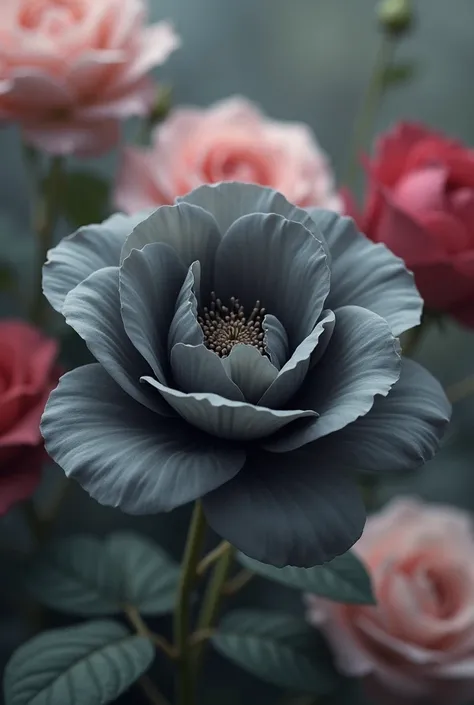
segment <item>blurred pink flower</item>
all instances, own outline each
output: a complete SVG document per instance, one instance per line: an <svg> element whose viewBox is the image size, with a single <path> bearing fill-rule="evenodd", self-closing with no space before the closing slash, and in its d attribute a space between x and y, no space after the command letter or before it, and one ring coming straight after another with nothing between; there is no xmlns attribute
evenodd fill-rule
<svg viewBox="0 0 474 705"><path fill-rule="evenodd" d="M27 140L39 148L54 154L96 155L113 147L119 139L119 122L128 116L146 114L152 105L156 90L148 74L151 68L164 62L180 42L167 21L145 27L145 0L0 0L0 119L19 122Z"/></svg>
<svg viewBox="0 0 474 705"><path fill-rule="evenodd" d="M311 595L306 596L308 620L326 635L334 652L338 669L347 676L366 677L367 688L377 703L393 705L417 703L442 703L448 705L467 701L474 696L474 538L470 517L459 510L409 499L396 499L378 514L369 518L364 533L354 549L370 570L378 603L376 607L336 604Z"/></svg>
<svg viewBox="0 0 474 705"><path fill-rule="evenodd" d="M186 193L203 183L226 181L251 182L272 187L283 193L291 202L303 207L313 205L340 211L343 204L334 190L333 175L327 159L308 126L298 123L273 121L265 117L253 103L237 95L205 108L182 107L173 111L164 123L155 128L152 147L148 149L129 147L124 149L115 192L116 206L127 213L159 205L173 203L175 197Z"/></svg>

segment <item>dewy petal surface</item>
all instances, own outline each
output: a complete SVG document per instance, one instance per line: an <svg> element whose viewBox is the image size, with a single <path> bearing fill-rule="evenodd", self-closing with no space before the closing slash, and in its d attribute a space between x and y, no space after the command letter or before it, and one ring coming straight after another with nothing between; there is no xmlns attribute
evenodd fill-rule
<svg viewBox="0 0 474 705"><path fill-rule="evenodd" d="M148 243L163 243L173 247L186 270L195 261L199 261L201 265L201 277L202 289L205 296L209 296L212 287L212 276L215 253L219 245L221 237L217 224L211 213L207 212L198 206L182 203L172 206L162 206L136 227L127 239L122 251L122 260L126 257L133 248L141 249Z"/></svg>
<svg viewBox="0 0 474 705"><path fill-rule="evenodd" d="M99 364L92 364L74 370L63 376L47 403L41 428L49 455L64 469L68 476L78 481L87 492L100 503L120 508L129 514L146 514L167 511L198 498L232 478L244 464L245 454L243 450L218 441L196 431L178 419L166 419L155 414L133 400L118 386Z"/></svg>
<svg viewBox="0 0 474 705"><path fill-rule="evenodd" d="M169 372L167 341L169 328L172 320L176 300L186 275L186 270L175 252L169 245L155 243L147 245L141 250L133 250L120 267L120 296L124 328L133 344L147 362L159 380L165 383Z"/></svg>
<svg viewBox="0 0 474 705"><path fill-rule="evenodd" d="M241 402L230 400L211 393L184 393L178 390L169 388L150 377L143 377L142 380L156 388L170 405L187 421L193 426L219 438L240 441L249 441L265 437L274 433L295 420L308 416L317 416L316 412L309 410L274 410Z"/></svg>
<svg viewBox="0 0 474 705"><path fill-rule="evenodd" d="M199 206L211 213L217 222L221 234L225 233L236 219L251 213L271 213L281 215L287 220L294 221L303 225L319 240L329 258L329 249L319 228L308 212L292 204L280 193L270 188L249 183L224 182L216 184L206 184L199 187L187 194L176 199L178 203L184 202Z"/></svg>
<svg viewBox="0 0 474 705"><path fill-rule="evenodd" d="M142 375L151 373L150 367L130 341L124 329L120 308L119 287L119 267L105 267L93 273L71 291L66 297L63 308L63 313L67 322L83 339L94 356L120 387L137 401L151 409L169 416L174 416L173 410L156 395L147 393L139 380Z"/></svg>
<svg viewBox="0 0 474 705"><path fill-rule="evenodd" d="M256 347L250 345L240 344L236 344L232 349L229 355L221 361L224 368L229 376L242 392L245 400L252 404L256 404L278 375L278 370L267 357L262 355Z"/></svg>
<svg viewBox="0 0 474 705"><path fill-rule="evenodd" d="M288 362L282 368L274 381L259 400L259 404L273 408L282 407L289 401L298 390L303 382L310 367L313 354L317 348L321 336L327 331L329 339L334 327L335 315L333 311L324 311L320 320L310 335L298 346ZM327 340L324 345L329 344Z"/></svg>
<svg viewBox="0 0 474 705"><path fill-rule="evenodd" d="M408 358L403 358L400 378L387 396L377 398L371 410L365 415L343 429L318 441L313 447L315 457L323 463L335 463L357 471L376 473L413 470L434 457L450 419L451 407L439 382L419 364Z"/></svg>
<svg viewBox="0 0 474 705"><path fill-rule="evenodd" d="M336 311L336 325L323 357L308 374L300 391L292 400L292 405L316 410L320 416L315 420L292 429L265 444L266 448L279 452L288 452L342 428L368 412L372 406L376 395L386 395L399 378L401 366L400 347L397 339L393 337L386 321L371 311L355 306L346 306Z"/></svg>
<svg viewBox="0 0 474 705"><path fill-rule="evenodd" d="M47 261L43 268L43 290L46 297L54 309L61 313L64 301L69 291L95 271L104 267L119 265L120 253L125 239L139 221L146 217L146 212L130 216L115 213L101 224L90 225L81 228L71 235L62 239L60 243L48 252Z"/></svg>
<svg viewBox="0 0 474 705"><path fill-rule="evenodd" d="M239 388L226 373L223 362L217 355L202 344L195 346L178 343L171 349L171 366L174 382L181 391L190 393L195 392L202 392L213 393L229 399L244 401L244 396Z"/></svg>
<svg viewBox="0 0 474 705"><path fill-rule="evenodd" d="M325 252L319 241L302 225L288 220L276 214L254 214L243 216L233 223L222 239L216 254L215 265L215 288L220 298L225 301L234 296L238 297L246 311L250 312L258 299L269 314L275 315L282 323L288 335L290 345L294 348L310 334L316 324L329 291L330 273Z"/></svg>
<svg viewBox="0 0 474 705"><path fill-rule="evenodd" d="M229 482L203 498L203 504L209 524L220 535L247 555L260 561L277 566L293 565L307 567L323 563L348 550L361 535L365 522L365 510L355 481L335 466L321 466L314 454L300 451L283 455L260 453L249 457L242 471Z"/></svg>
<svg viewBox="0 0 474 705"><path fill-rule="evenodd" d="M332 255L331 278L331 291L327 300L327 307L334 309L348 305L355 305L370 309L388 321L395 336L419 324L423 307L423 303L414 282L413 275L407 270L403 261L397 257L382 244L375 244L358 231L353 220L321 209L309 209L310 213L322 231L328 243Z"/></svg>

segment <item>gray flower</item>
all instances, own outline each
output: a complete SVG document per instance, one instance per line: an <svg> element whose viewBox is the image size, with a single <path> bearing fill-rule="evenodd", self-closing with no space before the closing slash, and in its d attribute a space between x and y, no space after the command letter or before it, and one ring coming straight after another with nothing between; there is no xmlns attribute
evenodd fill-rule
<svg viewBox="0 0 474 705"><path fill-rule="evenodd" d="M417 363L401 359L397 335L419 322L422 303L405 265L383 246L373 244L356 231L353 221L325 210L303 211L272 190L252 185L232 183L201 187L169 206L133 217L116 214L101 224L82 228L50 251L44 270L44 290L50 302L85 341L98 362L65 374L49 400L41 425L49 454L98 501L136 515L167 511L201 497L210 526L246 554L269 564L308 566L326 561L347 550L358 538L366 520L353 472L381 473L414 468L433 457L449 416L449 405L439 384Z"/></svg>

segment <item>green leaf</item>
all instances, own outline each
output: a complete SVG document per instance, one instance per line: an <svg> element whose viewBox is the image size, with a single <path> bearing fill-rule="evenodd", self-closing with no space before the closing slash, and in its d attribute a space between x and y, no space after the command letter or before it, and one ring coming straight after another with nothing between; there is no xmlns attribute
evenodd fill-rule
<svg viewBox="0 0 474 705"><path fill-rule="evenodd" d="M375 600L372 590L370 578L364 566L353 552L348 552L323 565L310 568L303 568L291 567L277 568L252 559L242 554L238 554L238 560L243 566L261 576L273 581L338 602L358 604L375 604Z"/></svg>
<svg viewBox="0 0 474 705"><path fill-rule="evenodd" d="M60 611L83 616L94 615L111 615L122 611L124 605L132 605L145 615L160 615L172 610L180 570L178 565L159 547L147 538L131 532L121 532L110 535L105 541L89 536L77 536L59 540L46 547L33 562L27 577L27 589L32 596L44 605Z"/></svg>
<svg viewBox="0 0 474 705"><path fill-rule="evenodd" d="M44 632L19 648L12 656L5 669L3 682L5 705L104 705L114 700L125 691L147 670L154 658L154 648L150 641L143 637L129 634L126 628L112 621L96 621L77 626Z"/></svg>
<svg viewBox="0 0 474 705"><path fill-rule="evenodd" d="M61 195L61 205L64 213L71 225L76 228L93 223L102 222L107 215L109 195L109 185L107 181L96 174L85 171L75 171L66 173Z"/></svg>
<svg viewBox="0 0 474 705"><path fill-rule="evenodd" d="M329 693L337 685L338 679L332 665L326 648L315 630L311 628L302 620L291 615L257 610L237 610L227 615L222 621L217 632L212 639L215 648L223 655L247 671L265 681L280 687L299 692L305 692L320 695Z"/></svg>
<svg viewBox="0 0 474 705"><path fill-rule="evenodd" d="M392 86L404 83L412 79L415 74L416 70L415 64L412 62L407 62L401 63L391 64L384 68L382 78L384 87Z"/></svg>

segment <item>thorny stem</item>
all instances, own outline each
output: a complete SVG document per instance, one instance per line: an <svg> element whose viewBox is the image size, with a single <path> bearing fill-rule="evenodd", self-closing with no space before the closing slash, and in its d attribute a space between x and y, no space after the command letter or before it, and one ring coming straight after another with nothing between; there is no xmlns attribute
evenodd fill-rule
<svg viewBox="0 0 474 705"><path fill-rule="evenodd" d="M350 146L347 166L342 184L348 187L353 187L357 173L359 152L366 144L371 134L377 110L385 88L385 73L392 60L395 46L393 38L383 33L372 73L361 107L357 116Z"/></svg>
<svg viewBox="0 0 474 705"><path fill-rule="evenodd" d="M190 627L190 599L197 575L197 568L205 536L206 522L201 502L196 501L190 525L183 559L181 576L174 616L174 644L177 654L178 664L176 682L176 705L195 705L195 676L192 661L192 650L189 643Z"/></svg>
<svg viewBox="0 0 474 705"><path fill-rule="evenodd" d="M197 570L197 575L200 577L204 575L210 566L211 566L224 554L229 550L230 544L226 541L222 541L218 546L211 551L202 559L198 565Z"/></svg>
<svg viewBox="0 0 474 705"><path fill-rule="evenodd" d="M172 645L168 643L166 639L160 635L150 630L144 621L138 610L132 605L124 605L123 608L124 613L128 620L135 630L138 635L148 638L155 646L157 648L164 652L170 659L175 659L177 656L176 652Z"/></svg>
<svg viewBox="0 0 474 705"><path fill-rule="evenodd" d="M235 550L231 544L227 544L226 549L222 551L219 558L216 562L213 571L206 589L197 623L197 633L203 632L209 632L214 626L218 616L223 594L223 589L227 579L228 574L234 558ZM202 660L205 642L200 642L194 649L194 668L197 674Z"/></svg>

